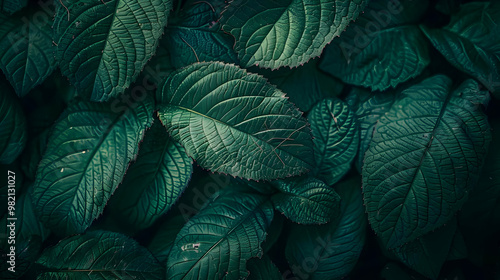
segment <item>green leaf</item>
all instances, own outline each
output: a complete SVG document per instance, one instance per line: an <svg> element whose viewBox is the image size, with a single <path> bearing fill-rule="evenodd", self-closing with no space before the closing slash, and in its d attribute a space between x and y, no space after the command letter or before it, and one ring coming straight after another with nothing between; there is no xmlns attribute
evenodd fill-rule
<svg viewBox="0 0 500 280"><path fill-rule="evenodd" d="M39 10L32 13L17 17L4 18L1 16L3 23L0 28L0 67L15 90L18 96L24 96L32 89L43 82L52 72L56 68L55 48L52 42L52 34L51 23L46 15L47 22L40 22L39 15L43 11Z"/></svg>
<svg viewBox="0 0 500 280"><path fill-rule="evenodd" d="M273 216L273 209L268 198L260 195L233 191L227 191L214 195L211 200L199 213L189 220L178 235L168 257L167 266L167 279L222 279L239 279L247 276L246 263L250 258L261 256L262 252L260 245L264 240Z"/></svg>
<svg viewBox="0 0 500 280"><path fill-rule="evenodd" d="M229 35L221 31L218 21L220 15L217 14L209 2L201 1L192 3L184 4L184 8L179 16L171 19L167 28L167 34L168 38L166 42L172 55L172 63L176 68L180 68L196 62L205 61L219 61L229 63L235 63L238 61L237 56L233 49L234 39Z"/></svg>
<svg viewBox="0 0 500 280"><path fill-rule="evenodd" d="M277 1L259 0L235 0L230 3L223 15L224 24L223 29L233 35L236 40L235 48L242 66L247 67L254 65L266 68L276 69L283 66L296 67L320 55L323 49L335 36L339 36L351 21L356 19L368 2L364 0L316 0L312 1L296 0Z"/></svg>
<svg viewBox="0 0 500 280"><path fill-rule="evenodd" d="M254 258L250 259L247 263L247 268L249 272L248 280L281 280L283 279L281 274L277 267L273 264L270 258L266 254L261 258Z"/></svg>
<svg viewBox="0 0 500 280"><path fill-rule="evenodd" d="M28 0L1 0L0 3L1 11L8 14L12 14L14 13L27 6Z"/></svg>
<svg viewBox="0 0 500 280"><path fill-rule="evenodd" d="M148 250L141 246L135 241L123 235L117 233L101 231L95 231L82 235L77 235L64 239L54 246L47 249L43 252L37 263L46 269L40 273L37 279L141 279L163 279L164 274L164 270L158 262L151 254Z"/></svg>
<svg viewBox="0 0 500 280"><path fill-rule="evenodd" d="M27 139L26 121L23 110L14 94L9 90L8 85L0 81L0 87L2 87L0 97L0 164L11 164L21 153L26 145Z"/></svg>
<svg viewBox="0 0 500 280"><path fill-rule="evenodd" d="M311 128L314 139L314 149L316 162L316 166L312 173L318 178L321 179L328 185L332 185L337 182L348 172L357 153L360 140L358 125L354 114L350 109L348 105L339 99L325 99L313 107L308 116L308 120L311 124Z"/></svg>
<svg viewBox="0 0 500 280"><path fill-rule="evenodd" d="M488 101L488 93L479 90L479 84L469 79L453 91L451 79L444 76L434 76L402 92L388 112L379 119L370 147L366 153L363 170L363 183L365 204L371 226L389 248L393 248L416 239L448 222L465 202L469 190L477 181L491 138L489 127L481 105Z"/></svg>
<svg viewBox="0 0 500 280"><path fill-rule="evenodd" d="M347 275L355 266L363 248L366 236L366 220L363 205L360 182L360 177L355 178L341 183L335 188L341 198L341 216L339 222L318 226L294 226L288 239L285 253L287 259L294 271L294 275L303 279L341 279Z"/></svg>
<svg viewBox="0 0 500 280"><path fill-rule="evenodd" d="M35 277L30 275L33 274L31 269L38 258L41 252L42 246L42 239L37 235L33 235L25 239L16 239L15 250L15 265L14 272L8 269L12 266L7 261L11 258L6 256L6 255L11 253L10 249L10 245L4 250L0 249L0 253L5 261L0 264L0 279L35 279Z"/></svg>
<svg viewBox="0 0 500 280"><path fill-rule="evenodd" d="M166 213L178 199L188 184L192 171L192 162L181 145L171 139L165 129L157 119L151 129L146 132L144 139L140 146L139 153L135 161L127 171L127 173L110 202L110 209L115 218L136 229L144 229L153 224L158 218Z"/></svg>
<svg viewBox="0 0 500 280"><path fill-rule="evenodd" d="M185 218L180 215L167 220L161 224L160 228L156 232L151 239L151 241L147 247L158 260L162 264L166 263L169 254L176 238L176 237L185 224L186 222Z"/></svg>
<svg viewBox="0 0 500 280"><path fill-rule="evenodd" d="M179 70L168 77L164 84L160 86L158 99L162 104L159 111L160 120L166 127L173 139L181 143L185 148L187 153L196 160L199 165L210 170L254 180L284 178L302 173L309 169L313 162L312 139L307 122L293 104L287 101L282 92L266 82L261 76L250 74L236 66L214 62L216 63L197 63Z"/></svg>
<svg viewBox="0 0 500 280"><path fill-rule="evenodd" d="M460 11L452 16L449 24L441 29L433 29L422 25L421 28L434 46L453 66L477 79L491 91L496 94L500 94L500 72L497 68L500 63L500 7L499 3L475 2L462 5Z"/></svg>
<svg viewBox="0 0 500 280"><path fill-rule="evenodd" d="M103 103L81 102L69 107L62 115L55 125L49 138L49 142L37 172L35 187L32 194L35 206L40 215L41 221L59 235L66 235L83 232L102 211L107 201L122 179L130 161L137 155L139 142L142 138L145 130L152 122L153 106L151 97L140 102L133 103L134 107L118 106L115 101L111 104Z"/></svg>
<svg viewBox="0 0 500 280"><path fill-rule="evenodd" d="M275 208L282 213L288 218L294 222L301 224L323 224L328 222L336 217L340 215L340 198L334 190L318 179L308 178L299 181L296 179L291 179L284 181L278 181L274 184L280 191L280 193L274 194L271 198Z"/></svg>
<svg viewBox="0 0 500 280"><path fill-rule="evenodd" d="M267 78L270 83L277 86L277 88L285 92L290 101L296 105L302 111L307 112L318 102L325 98L339 96L344 87L343 83L319 70L317 66L318 60L312 60L301 66L293 69L281 68L277 70L273 70L255 67L248 68L248 71L260 74Z"/></svg>
<svg viewBox="0 0 500 280"><path fill-rule="evenodd" d="M452 222L409 243L395 249L394 252L399 259L406 265L416 271L429 278L434 279L438 277L442 266L446 260L451 246L456 229L456 222L455 218Z"/></svg>
<svg viewBox="0 0 500 280"><path fill-rule="evenodd" d="M357 87L352 89L346 99L346 102L355 114L358 125L359 123L360 138L360 142L356 160L355 163L358 170L361 174L361 168L363 165L365 152L368 150L378 119L388 111L394 102L397 95L393 92L378 92L372 93L371 91Z"/></svg>
<svg viewBox="0 0 500 280"><path fill-rule="evenodd" d="M54 24L55 40L57 44L57 57L59 58L61 71L76 87L79 95L83 95L93 101L105 101L120 94L135 80L146 63L154 54L158 44L158 40L162 34L167 21L167 14L171 7L171 0L149 0L145 1L133 0L122 0L94 1L87 0L83 1L55 1L57 7Z"/></svg>
<svg viewBox="0 0 500 280"><path fill-rule="evenodd" d="M419 75L430 62L428 43L424 36L415 23L426 12L427 1L395 1L375 0L370 2L365 13L358 18L340 37L334 39L331 44L326 47L319 65L320 69L348 83L360 86L369 87L374 90L383 90L397 85Z"/></svg>

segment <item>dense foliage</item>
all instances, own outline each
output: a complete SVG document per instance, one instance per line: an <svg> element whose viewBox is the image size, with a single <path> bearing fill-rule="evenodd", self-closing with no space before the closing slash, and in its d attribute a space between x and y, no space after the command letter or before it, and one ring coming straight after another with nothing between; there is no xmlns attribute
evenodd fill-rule
<svg viewBox="0 0 500 280"><path fill-rule="evenodd" d="M422 0L112 0L50 1L4 0L0 2L0 136L1 200L1 279L302 279L500 279L500 1Z"/></svg>

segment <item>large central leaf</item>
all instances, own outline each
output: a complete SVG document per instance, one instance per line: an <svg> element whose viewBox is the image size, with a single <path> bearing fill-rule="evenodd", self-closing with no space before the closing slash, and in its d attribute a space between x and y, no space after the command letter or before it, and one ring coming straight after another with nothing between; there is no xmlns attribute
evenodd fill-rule
<svg viewBox="0 0 500 280"><path fill-rule="evenodd" d="M167 21L167 13L171 6L171 0L128 0L92 1L87 0L83 1L55 1L58 7L54 21L55 40L58 46L58 55L62 72L78 88L78 93L87 97L94 101L104 101L123 92L136 78L146 63L153 55L158 44L158 40L162 34Z"/></svg>
<svg viewBox="0 0 500 280"><path fill-rule="evenodd" d="M273 209L269 199L262 195L243 193L231 190L216 194L204 208L186 224L177 236L168 258L167 267L167 279L223 279L241 279L247 276L246 263L248 259L263 255L260 245L264 240L273 216Z"/></svg>
<svg viewBox="0 0 500 280"><path fill-rule="evenodd" d="M238 53L242 65L246 67L253 65L276 69L282 66L299 66L312 58L320 55L324 47L336 36L340 35L351 21L356 19L366 4L366 0L285 0L281 1L259 0L234 0L223 14L227 16L223 29L231 33L236 39L235 49Z"/></svg>
<svg viewBox="0 0 500 280"><path fill-rule="evenodd" d="M480 106L488 99L488 93L479 91L479 85L474 81L468 80L455 90L451 92L451 80L444 76L435 76L402 92L389 111L379 119L370 147L365 155L365 163L363 169L363 183L365 203L370 222L374 230L391 249L416 239L448 222L467 199L467 193L477 180L491 137L486 117Z"/></svg>
<svg viewBox="0 0 500 280"><path fill-rule="evenodd" d="M145 129L152 121L153 106L151 98L143 102L135 104L135 109L116 111L117 107L106 103L82 102L68 108L63 114L53 128L46 150L37 172L35 187L33 191L33 200L42 222L48 227L60 234L71 234L83 232L102 211L109 198L121 181L130 162L136 155L138 151L138 143L142 139Z"/></svg>
<svg viewBox="0 0 500 280"><path fill-rule="evenodd" d="M292 103L288 102L283 93L268 83L261 76L250 74L236 66L219 63L197 63L182 69L170 76L160 88L158 99L164 104L160 109L159 116L173 138L184 146L188 155L192 156L202 167L216 171L254 180L282 178L298 174L307 170L313 163L312 142L310 130L306 121Z"/></svg>

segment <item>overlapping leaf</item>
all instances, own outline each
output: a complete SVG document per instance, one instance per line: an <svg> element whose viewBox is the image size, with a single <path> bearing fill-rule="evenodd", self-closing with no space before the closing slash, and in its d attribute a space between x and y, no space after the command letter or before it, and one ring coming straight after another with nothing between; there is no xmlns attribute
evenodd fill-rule
<svg viewBox="0 0 500 280"><path fill-rule="evenodd" d="M296 67L320 55L323 49L335 36L339 36L351 21L356 19L368 2L364 0L316 0L312 1L298 0L275 1L261 0L236 0L231 2L227 10L223 12L224 20L223 29L233 35L236 40L235 49L243 67L255 65L262 67L276 69L283 66Z"/></svg>
<svg viewBox="0 0 500 280"><path fill-rule="evenodd" d="M309 178L301 181L296 181L297 179L282 181L277 181L275 184L281 193L274 194L271 198L276 209L284 214L289 219L300 224L323 224L335 219L340 213L340 198L334 190L321 181L313 178Z"/></svg>
<svg viewBox="0 0 500 280"><path fill-rule="evenodd" d="M496 94L500 94L500 72L497 67L500 63L500 3L474 2L462 6L459 12L453 15L448 25L441 29L434 29L421 25L422 29L434 46L454 66L477 79L483 84L492 92Z"/></svg>
<svg viewBox="0 0 500 280"><path fill-rule="evenodd" d="M57 44L57 55L60 60L61 71L76 86L78 93L94 101L105 101L121 93L135 80L146 63L154 54L160 37L166 24L168 11L171 7L171 0L148 0L144 1L134 0L124 0L94 1L86 0L84 1L55 1L57 7L54 24L55 40Z"/></svg>
<svg viewBox="0 0 500 280"><path fill-rule="evenodd" d="M295 275L302 275L303 278L310 279L342 279L352 270L358 259L365 242L366 226L366 220L363 205L360 182L360 178L355 178L339 184L336 188L341 198L341 219L336 223L330 223L325 225L311 227L295 226L291 233L287 242L286 251L286 257L288 261L294 269ZM308 266L303 266L305 262Z"/></svg>
<svg viewBox="0 0 500 280"><path fill-rule="evenodd" d="M181 145L171 139L165 129L157 119L151 129L146 132L144 140L141 144L136 161L132 164L118 189L110 202L110 208L116 218L137 229L142 229L148 227L161 216L166 213L177 200L186 188L192 172L192 162Z"/></svg>
<svg viewBox="0 0 500 280"><path fill-rule="evenodd" d="M159 111L160 119L166 127L173 139L181 143L185 148L187 153L191 156L203 167L216 172L221 172L254 180L282 178L299 174L309 169L313 165L312 140L307 121L302 117L302 113L296 109L292 103L288 102L283 93L268 83L260 76L248 73L235 65L216 63L197 63L182 69L171 75L159 89L157 98L162 104Z"/></svg>
<svg viewBox="0 0 500 280"><path fill-rule="evenodd" d="M117 233L101 231L94 231L81 235L77 235L64 239L54 246L45 250L36 262L44 268L37 279L134 279L164 279L164 270L158 262L151 254L148 250L141 246L135 241L123 235Z"/></svg>
<svg viewBox="0 0 500 280"><path fill-rule="evenodd" d="M311 124L311 128L314 139L314 148L316 164L313 174L324 181L328 185L332 185L340 180L349 170L352 162L357 154L359 143L359 128L354 114L350 109L348 105L339 99L325 99L313 107L308 116L308 120Z"/></svg>
<svg viewBox="0 0 500 280"><path fill-rule="evenodd" d="M121 181L130 162L136 155L138 151L138 143L142 139L145 129L152 123L153 106L152 98L148 98L143 101L134 103L135 108L130 108L104 103L80 102L68 108L59 119L55 125L49 138L49 142L37 172L36 181L33 193L33 201L43 223L60 235L78 233L83 232L102 211L109 198Z"/></svg>
<svg viewBox="0 0 500 280"><path fill-rule="evenodd" d="M166 263L168 256L173 245L177 235L180 231L186 222L185 217L180 215L167 220L163 223L161 225L152 238L151 241L147 247L160 262L161 263Z"/></svg>
<svg viewBox="0 0 500 280"><path fill-rule="evenodd" d="M209 2L197 1L191 1L184 5L183 10L179 16L171 19L167 28L166 42L172 55L172 59L173 65L177 68L183 67L196 62L205 61L219 61L229 63L237 63L237 56L233 49L234 39L220 30L219 16Z"/></svg>
<svg viewBox="0 0 500 280"><path fill-rule="evenodd" d="M46 21L40 21L40 16L36 12L27 15L23 18L17 17L8 17L0 16L3 22L0 28L0 67L19 96L24 96L32 89L43 82L52 72L56 66L55 49L52 40L52 32L50 20L46 15Z"/></svg>
<svg viewBox="0 0 500 280"><path fill-rule="evenodd" d="M7 87L9 86L4 83L0 83L0 87L2 87L0 95L0 164L10 164L17 158L24 148L26 144L27 138L26 121L23 110L15 96Z"/></svg>
<svg viewBox="0 0 500 280"><path fill-rule="evenodd" d="M379 119L370 147L366 153L363 171L363 183L365 204L371 226L389 248L393 248L416 239L448 222L467 199L467 193L476 182L491 138L488 124L481 105L488 101L488 93L479 90L479 84L469 79L453 91L451 87L451 80L444 76L435 76L402 92L389 111Z"/></svg>
<svg viewBox="0 0 500 280"><path fill-rule="evenodd" d="M167 279L218 279L222 278L229 279L240 279L247 276L246 263L250 258L261 256L262 252L260 245L265 240L266 232L273 217L273 210L269 198L256 194L242 193L234 191L227 191L215 195L211 200L199 213L189 220L178 235L168 257L167 266Z"/></svg>
<svg viewBox="0 0 500 280"><path fill-rule="evenodd" d="M318 102L325 98L330 98L340 95L345 85L342 82L320 71L317 66L319 60L312 60L299 67L291 69L283 68L277 70L273 70L255 67L252 67L247 70L263 75L272 84L284 92L291 102L295 104L302 111L307 112Z"/></svg>
<svg viewBox="0 0 500 280"><path fill-rule="evenodd" d="M359 125L360 137L360 142L356 161L355 162L357 168L361 173L361 168L363 164L365 152L369 147L378 119L390 109L395 100L396 94L392 92L379 92L373 93L368 90L360 88L354 88L349 94L346 99L346 103L351 107L355 115Z"/></svg>
<svg viewBox="0 0 500 280"><path fill-rule="evenodd" d="M428 50L428 43L424 36L415 23L424 13L428 4L427 1L396 1L372 0L367 8L367 12L360 16L339 38L335 38L330 45L326 47L319 67L323 70L347 83L371 88L375 90L383 90L408 80L420 74L430 61Z"/></svg>

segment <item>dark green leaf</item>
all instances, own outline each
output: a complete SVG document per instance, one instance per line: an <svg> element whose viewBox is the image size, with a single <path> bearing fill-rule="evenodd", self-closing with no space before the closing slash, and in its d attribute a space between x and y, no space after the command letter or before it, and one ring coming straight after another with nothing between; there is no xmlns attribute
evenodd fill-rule
<svg viewBox="0 0 500 280"><path fill-rule="evenodd" d="M151 129L146 132L144 139L140 146L139 153L136 160L127 171L127 173L110 202L110 208L113 216L122 221L128 226L137 229L147 228L162 215L166 213L177 200L186 188L192 172L192 162L181 145L171 139L159 120L156 120Z"/></svg>
<svg viewBox="0 0 500 280"><path fill-rule="evenodd" d="M340 213L340 198L334 190L318 179L308 178L303 180L291 179L284 181L278 181L274 184L280 191L280 193L274 194L271 198L275 208L282 213L288 218L294 222L301 224L324 224L338 217Z"/></svg>
<svg viewBox="0 0 500 280"><path fill-rule="evenodd" d="M356 19L368 1L362 0L316 0L312 1L296 0L277 1L259 0L236 0L231 2L224 14L224 30L231 33L236 39L235 49L243 66L248 67L254 65L266 68L276 69L283 66L295 67L303 64L311 59L320 55L323 49L335 36L339 36L351 21Z"/></svg>
<svg viewBox="0 0 500 280"><path fill-rule="evenodd" d="M421 28L432 43L451 64L461 70L477 79L483 84L492 92L496 94L500 94L500 71L497 69L500 64L500 6L498 3L478 2L464 4L458 13L453 15L449 24L441 29L432 29L422 25Z"/></svg>
<svg viewBox="0 0 500 280"><path fill-rule="evenodd" d="M141 246L135 241L123 235L117 233L101 231L95 231L82 235L77 235L64 239L54 246L45 250L37 262L44 267L46 271L42 272L37 279L122 279L164 279L164 270L158 262L151 254L148 250Z"/></svg>
<svg viewBox="0 0 500 280"><path fill-rule="evenodd" d="M467 199L467 193L476 182L491 138L487 121L481 106L488 101L488 93L480 91L477 83L469 79L453 91L451 87L451 80L444 76L434 76L402 92L389 111L380 118L376 126L372 142L365 156L363 171L363 183L365 203L371 226L389 248L398 247L419 237L441 226L450 220Z"/></svg>
<svg viewBox="0 0 500 280"><path fill-rule="evenodd" d="M429 63L428 43L424 36L415 23L425 11L427 6L427 1L396 1L372 0L368 6L366 12L350 25L348 29L339 38L335 38L330 45L326 47L319 67L323 70L347 83L371 88L375 90L383 90L397 85L419 75Z"/></svg>
<svg viewBox="0 0 500 280"><path fill-rule="evenodd" d="M219 61L229 63L237 63L237 56L233 49L234 39L220 30L220 25L218 22L219 16L215 11L209 2L200 1L184 5L184 9L178 18L172 18L169 23L166 36L168 36L166 42L171 53L173 65L178 68L197 62L204 61Z"/></svg>
<svg viewBox="0 0 500 280"><path fill-rule="evenodd" d="M442 265L446 261L453 239L456 229L456 219L453 219L453 221L446 225L415 240L395 249L394 252L401 261L414 270L431 279L436 279L440 272Z"/></svg>
<svg viewBox="0 0 500 280"><path fill-rule="evenodd" d="M150 243L149 242L148 248L158 260L160 263L165 264L167 260L168 256L173 245L177 235L183 227L185 225L186 221L183 216L179 215L165 221L153 236Z"/></svg>
<svg viewBox="0 0 500 280"><path fill-rule="evenodd" d="M107 201L122 179L130 161L137 155L139 142L142 138L145 130L152 122L153 106L151 97L143 101L134 103L134 108L128 108L124 106L118 106L119 102L110 104L104 103L81 102L69 107L63 114L55 125L49 138L49 142L44 155L38 169L33 195L34 203L43 223L60 235L78 233L83 232L102 211Z"/></svg>
<svg viewBox="0 0 500 280"><path fill-rule="evenodd" d="M247 268L250 274L247 280L281 280L283 279L281 274L277 267L273 264L270 258L266 254L261 258L254 258L250 259L247 263Z"/></svg>
<svg viewBox="0 0 500 280"><path fill-rule="evenodd" d="M167 21L167 15L171 5L171 0L152 0L142 1L136 0L128 1L122 0L94 1L87 0L83 1L55 1L57 7L54 24L55 40L57 44L57 56L60 61L61 72L76 86L78 93L94 101L105 101L120 94L135 80L146 63L153 55L158 45L158 39L162 34Z"/></svg>
<svg viewBox="0 0 500 280"><path fill-rule="evenodd" d="M248 68L248 71L257 73L263 75L272 84L284 92L291 102L295 104L300 110L307 112L318 102L325 98L339 96L344 87L343 83L319 70L317 66L318 60L311 60L302 66L295 68L281 68L277 70L273 70L255 67Z"/></svg>
<svg viewBox="0 0 500 280"><path fill-rule="evenodd" d="M463 236L460 230L457 228L454 235L452 243L450 247L450 250L447 256L447 261L465 259L468 255L467 251L467 247Z"/></svg>
<svg viewBox="0 0 500 280"><path fill-rule="evenodd" d="M355 116L347 104L338 99L325 99L313 107L308 116L308 120L311 124L311 128L314 139L314 149L316 162L316 166L312 173L318 178L321 179L328 185L332 185L337 182L348 172L355 157L358 151L359 141L359 131Z"/></svg>
<svg viewBox="0 0 500 280"><path fill-rule="evenodd" d="M28 1L29 0L0 0L0 3L1 11L8 14L12 14L17 11L23 8L27 5Z"/></svg>
<svg viewBox="0 0 500 280"><path fill-rule="evenodd" d="M178 235L168 257L167 266L167 279L202 279L239 279L247 276L246 263L250 258L263 255L260 245L264 240L273 216L273 209L268 198L255 194L226 191L214 196L211 200L199 213L189 220Z"/></svg>
<svg viewBox="0 0 500 280"><path fill-rule="evenodd" d="M7 84L0 83L1 90L0 97L0 164L10 164L20 155L26 144L27 138L26 121L23 110L14 94L9 89Z"/></svg>
<svg viewBox="0 0 500 280"><path fill-rule="evenodd" d="M341 279L347 275L354 267L364 245L366 232L366 220L363 205L360 182L360 177L355 178L341 183L335 188L341 197L341 217L338 223L330 223L326 225L318 226L295 226L292 231L287 242L286 251L286 258L294 269L294 274L302 279Z"/></svg>
<svg viewBox="0 0 500 280"><path fill-rule="evenodd" d="M40 21L39 16L40 10L21 17L17 17L5 18L0 28L0 67L16 91L18 96L24 96L32 89L43 82L52 72L56 66L56 60L54 54L55 48L52 42L52 34L51 23L48 16L45 17L46 21Z"/></svg>
<svg viewBox="0 0 500 280"><path fill-rule="evenodd" d="M396 94L393 92L377 92L373 93L365 89L356 87L352 90L346 98L346 102L350 107L354 113L359 124L360 138L359 151L358 149L357 159L355 162L358 171L361 172L361 167L363 166L364 156L369 147L378 119L390 109L395 100Z"/></svg>
<svg viewBox="0 0 500 280"><path fill-rule="evenodd" d="M310 168L314 161L312 151L312 139L307 121L302 117L302 113L286 100L282 92L266 82L261 76L250 74L236 66L214 62L216 63L197 63L179 70L170 76L160 88L158 99L164 104L160 107L159 118L166 127L173 139L181 143L185 148L187 153L191 156L204 168L249 179L272 179L288 177L302 173Z"/></svg>
<svg viewBox="0 0 500 280"><path fill-rule="evenodd" d="M266 240L262 243L262 248L264 252L264 253L268 253L271 249L280 239L283 230L284 222L286 218L280 215L276 215L273 219L271 224L267 232Z"/></svg>

